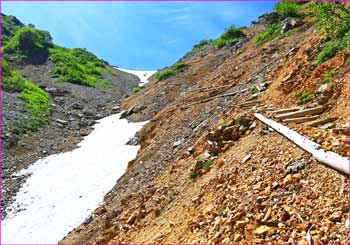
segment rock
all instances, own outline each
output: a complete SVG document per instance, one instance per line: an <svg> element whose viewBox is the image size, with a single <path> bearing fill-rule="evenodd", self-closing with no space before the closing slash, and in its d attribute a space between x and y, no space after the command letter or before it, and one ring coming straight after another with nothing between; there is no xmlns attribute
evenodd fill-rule
<svg viewBox="0 0 350 245"><path fill-rule="evenodd" d="M333 213L332 214L330 218L331 221L337 222L341 221L342 216L342 212L341 211L337 211Z"/></svg>
<svg viewBox="0 0 350 245"><path fill-rule="evenodd" d="M278 13L274 12L270 13L267 13L260 16L259 15L258 22L258 23L264 26L265 27L267 27L273 23L275 23L279 21L280 19L280 15Z"/></svg>
<svg viewBox="0 0 350 245"><path fill-rule="evenodd" d="M90 131L87 129L82 129L79 131L80 135L84 137L88 135Z"/></svg>
<svg viewBox="0 0 350 245"><path fill-rule="evenodd" d="M327 87L329 87L329 85L327 84L323 84L318 88L317 93L322 94L326 91L327 91Z"/></svg>
<svg viewBox="0 0 350 245"><path fill-rule="evenodd" d="M93 220L93 216L91 215L89 215L85 220L83 223L86 225L90 224Z"/></svg>
<svg viewBox="0 0 350 245"><path fill-rule="evenodd" d="M292 181L292 176L289 174L284 178L283 183L284 186L290 184Z"/></svg>
<svg viewBox="0 0 350 245"><path fill-rule="evenodd" d="M277 189L279 186L278 182L274 181L272 184L272 189Z"/></svg>
<svg viewBox="0 0 350 245"><path fill-rule="evenodd" d="M45 88L45 91L49 93L50 95L60 97L70 94L71 92L67 90L55 88L53 87L48 87L50 88Z"/></svg>
<svg viewBox="0 0 350 245"><path fill-rule="evenodd" d="M63 125L68 125L68 121L60 119L56 119L55 121L60 124Z"/></svg>
<svg viewBox="0 0 350 245"><path fill-rule="evenodd" d="M281 34L285 33L290 30L296 27L300 24L300 21L298 19L294 18L287 18L283 20L281 24L282 24L281 33Z"/></svg>
<svg viewBox="0 0 350 245"><path fill-rule="evenodd" d="M140 144L140 140L138 136L136 135L130 139L126 144L129 145L136 146Z"/></svg>
<svg viewBox="0 0 350 245"><path fill-rule="evenodd" d="M272 229L271 227L264 225L260 226L255 230L255 233L259 235L263 234Z"/></svg>
<svg viewBox="0 0 350 245"><path fill-rule="evenodd" d="M133 113L137 113L142 111L142 110L146 109L146 106L144 105L140 105L136 106L133 110Z"/></svg>
<svg viewBox="0 0 350 245"><path fill-rule="evenodd" d="M297 171L304 169L307 162L305 159L300 159L298 160L297 160L288 165L287 170L286 168L286 172L287 174L299 172Z"/></svg>
<svg viewBox="0 0 350 245"><path fill-rule="evenodd" d="M83 105L77 102L76 102L72 104L71 103L70 108L73 109L78 110L82 110L84 108Z"/></svg>
<svg viewBox="0 0 350 245"><path fill-rule="evenodd" d="M173 147L176 147L182 144L184 140L185 139L181 139L173 143Z"/></svg>
<svg viewBox="0 0 350 245"><path fill-rule="evenodd" d="M243 116L240 117L236 120L238 124L247 128L250 126L251 118Z"/></svg>
<svg viewBox="0 0 350 245"><path fill-rule="evenodd" d="M119 112L121 110L119 106L116 106L110 109L114 112Z"/></svg>
<svg viewBox="0 0 350 245"><path fill-rule="evenodd" d="M246 155L242 160L242 163L244 163L250 159L252 155L250 154Z"/></svg>
<svg viewBox="0 0 350 245"><path fill-rule="evenodd" d="M134 113L134 107L132 107L127 111L123 111L121 115L120 114L120 119L123 119L129 116Z"/></svg>

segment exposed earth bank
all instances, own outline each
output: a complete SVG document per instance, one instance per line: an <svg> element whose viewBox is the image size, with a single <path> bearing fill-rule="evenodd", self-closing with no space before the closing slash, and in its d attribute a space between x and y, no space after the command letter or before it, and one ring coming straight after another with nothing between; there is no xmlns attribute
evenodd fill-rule
<svg viewBox="0 0 350 245"><path fill-rule="evenodd" d="M315 62L327 39L316 33L317 24L311 14L291 18L273 13L262 16L252 27L243 29L244 37L239 37L238 41L219 48L209 42L201 50L195 49L173 66L162 71L168 76L164 79L157 73L144 90L122 101L122 108L129 111L126 116L132 121L150 120L130 143L141 143L141 147L135 160L131 161L127 171L105 197L104 204L93 212L91 223L82 224L65 237L60 243L231 243L295 243L299 244L338 243L350 243L347 229L350 225L347 198L348 193L347 176L317 162L310 155L256 119L254 113L259 113L278 121L276 110L294 108L299 111L308 108L321 108L313 115L295 122L280 122L319 144L324 148L348 158L347 132L349 126L347 118L349 49L341 50L319 64ZM256 36L276 23L273 27L282 25L275 36L258 45Z"/></svg>

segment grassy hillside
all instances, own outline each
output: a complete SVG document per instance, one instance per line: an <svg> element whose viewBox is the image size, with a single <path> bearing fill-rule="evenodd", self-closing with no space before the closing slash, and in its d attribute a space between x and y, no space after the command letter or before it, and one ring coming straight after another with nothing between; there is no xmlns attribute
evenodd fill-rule
<svg viewBox="0 0 350 245"><path fill-rule="evenodd" d="M41 126L47 123L49 119L50 110L50 102L48 94L43 90L34 84L23 77L15 70L11 66L4 58L2 61L2 90L10 92L16 92L20 93L18 99L23 103L24 107L25 113L29 114L31 120L28 122L15 122L13 125L13 129L20 133L25 133L29 130L30 131L37 130Z"/></svg>

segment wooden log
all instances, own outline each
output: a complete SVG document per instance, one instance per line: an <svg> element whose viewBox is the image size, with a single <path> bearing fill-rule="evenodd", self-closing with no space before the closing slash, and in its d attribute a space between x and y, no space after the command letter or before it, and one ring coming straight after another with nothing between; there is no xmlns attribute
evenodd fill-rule
<svg viewBox="0 0 350 245"><path fill-rule="evenodd" d="M274 117L280 120L281 120L289 118L293 118L302 117L307 115L311 115L320 114L326 109L322 106L318 106L316 107L310 108L294 112L293 112L282 114L276 116Z"/></svg>
<svg viewBox="0 0 350 245"><path fill-rule="evenodd" d="M306 125L308 126L315 127L321 125L331 122L333 122L337 120L339 118L337 117L332 117L324 119L309 123L309 124Z"/></svg>
<svg viewBox="0 0 350 245"><path fill-rule="evenodd" d="M348 175L349 175L349 160L345 157L343 157L333 152L323 150L320 145L308 139L296 132L270 119L265 117L258 113L254 113L255 117L262 122L275 130L279 133L284 136L304 150L312 154L314 158L318 161L339 171Z"/></svg>
<svg viewBox="0 0 350 245"><path fill-rule="evenodd" d="M285 113L298 111L302 109L299 107L294 107L292 108L281 109L273 111L274 114L281 114Z"/></svg>
<svg viewBox="0 0 350 245"><path fill-rule="evenodd" d="M295 118L284 119L283 122L288 123L301 123L314 120L320 117L319 115L313 115L315 116L310 116Z"/></svg>

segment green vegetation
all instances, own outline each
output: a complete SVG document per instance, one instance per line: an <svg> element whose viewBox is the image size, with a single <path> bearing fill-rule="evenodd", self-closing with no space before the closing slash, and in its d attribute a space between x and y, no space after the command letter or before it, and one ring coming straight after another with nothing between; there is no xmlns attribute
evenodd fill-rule
<svg viewBox="0 0 350 245"><path fill-rule="evenodd" d="M142 90L141 89L140 87L133 87L132 90L133 93L136 93Z"/></svg>
<svg viewBox="0 0 350 245"><path fill-rule="evenodd" d="M319 34L324 37L326 41L322 49L317 56L315 63L318 65L335 56L337 52L346 49L350 47L350 36L349 32L350 28L349 23L350 16L349 5L344 5L335 3L319 2L313 2L309 4L311 6L310 13L314 14L317 22L317 29Z"/></svg>
<svg viewBox="0 0 350 245"><path fill-rule="evenodd" d="M220 37L213 41L215 47L220 48L221 48L229 44L233 44L237 43L239 37L243 37L244 35L244 34L241 28L237 28L233 26L230 26L222 35L221 33Z"/></svg>
<svg viewBox="0 0 350 245"><path fill-rule="evenodd" d="M262 32L256 35L255 38L256 46L260 46L266 42L273 39L277 37L281 34L282 26L281 22L276 22L278 23L273 23Z"/></svg>
<svg viewBox="0 0 350 245"><path fill-rule="evenodd" d="M189 176L192 182L195 182L198 176L198 175L197 171L193 170L192 169Z"/></svg>
<svg viewBox="0 0 350 245"><path fill-rule="evenodd" d="M343 49L343 45L339 42L335 41L329 41L328 43L327 41L321 51L317 54L316 61L315 61L318 66L320 64L335 56L337 52Z"/></svg>
<svg viewBox="0 0 350 245"><path fill-rule="evenodd" d="M208 169L213 164L213 160L212 159L204 160L203 159L201 156L199 156L195 158L196 162L194 169L192 170L191 171L189 175L190 179L194 182L198 176L201 169Z"/></svg>
<svg viewBox="0 0 350 245"><path fill-rule="evenodd" d="M210 40L201 40L199 43L193 46L193 51L198 52L202 50L202 48L212 43L214 41Z"/></svg>
<svg viewBox="0 0 350 245"><path fill-rule="evenodd" d="M329 83L330 79L336 74L332 71L328 71L322 78L321 80L321 84L325 84Z"/></svg>
<svg viewBox="0 0 350 245"><path fill-rule="evenodd" d="M3 46L5 46L11 38L15 35L16 31L22 27L23 27L23 25L18 19L13 16L9 16L2 14L2 42Z"/></svg>
<svg viewBox="0 0 350 245"><path fill-rule="evenodd" d="M251 91L253 95L254 94L255 94L259 92L259 90L258 86L254 86Z"/></svg>
<svg viewBox="0 0 350 245"><path fill-rule="evenodd" d="M70 49L64 48L56 45L50 49L50 54L49 59L55 63L55 67L52 72L54 74L62 76L61 81L79 84L88 86L93 87L100 85L107 85L111 84L108 81L104 80L101 74L103 71L107 71L106 63L99 59L94 55L86 50L78 48Z"/></svg>
<svg viewBox="0 0 350 245"><path fill-rule="evenodd" d="M242 125L239 129L240 133L243 135L248 131L248 127Z"/></svg>
<svg viewBox="0 0 350 245"><path fill-rule="evenodd" d="M4 53L7 54L14 55L17 59L22 60L28 60L32 59L39 60L46 60L48 56L49 52L49 48L53 46L52 41L50 34L46 31L37 30L29 26L25 26L17 30L12 38L8 42L4 48Z"/></svg>
<svg viewBox="0 0 350 245"><path fill-rule="evenodd" d="M276 12L279 14L287 16L295 17L299 16L299 13L300 3L295 2L291 2L287 1L289 2L281 2L277 3L274 7L275 12Z"/></svg>
<svg viewBox="0 0 350 245"><path fill-rule="evenodd" d="M310 101L315 98L315 95L306 91L297 91L295 92L294 93L295 97L299 105L300 104L305 104L305 103Z"/></svg>
<svg viewBox="0 0 350 245"><path fill-rule="evenodd" d="M171 67L166 69L163 71L158 72L154 75L158 82L159 81L163 80L172 76L183 70L187 65L181 62L177 62L172 66Z"/></svg>
<svg viewBox="0 0 350 245"><path fill-rule="evenodd" d="M16 92L20 92L19 100L23 103L25 111L31 116L31 122L18 122L13 126L13 130L15 130L19 133L26 133L28 130L31 131L37 130L39 127L47 123L49 118L50 110L50 103L49 98L46 92L24 78L15 70L11 68L10 64L4 59L2 59L2 87L5 91Z"/></svg>

